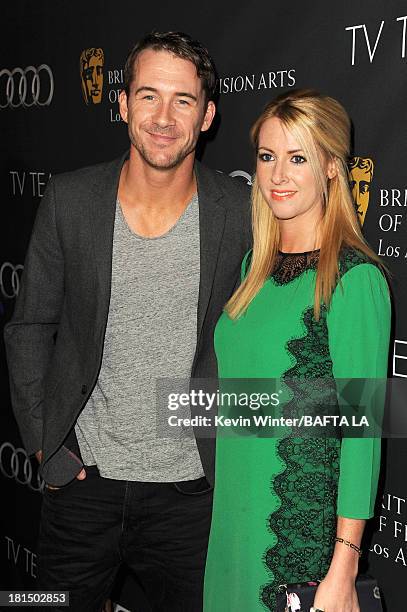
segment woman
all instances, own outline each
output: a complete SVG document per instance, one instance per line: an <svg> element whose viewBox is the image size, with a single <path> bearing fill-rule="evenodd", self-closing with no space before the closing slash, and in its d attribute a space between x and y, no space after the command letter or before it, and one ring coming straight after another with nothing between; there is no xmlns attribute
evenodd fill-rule
<svg viewBox="0 0 407 612"><path fill-rule="evenodd" d="M252 139L257 153L256 174L252 192L254 247L242 264L242 284L227 304L214 332L220 379L279 379L290 392L281 406L281 415L297 417L313 408L315 414L325 405L336 378L386 378L390 322L390 302L387 284L378 259L363 239L350 192L346 161L349 154L350 120L338 101L310 91L290 91L269 104L252 128ZM320 579L313 607L328 612L359 612L355 587L361 539L366 519L373 515L380 461L380 440L376 438L339 438L334 435L307 438L291 427L271 437L264 433L218 436L214 506L205 582L205 611L212 612L275 610L278 585ZM307 379L312 391L303 393Z"/></svg>

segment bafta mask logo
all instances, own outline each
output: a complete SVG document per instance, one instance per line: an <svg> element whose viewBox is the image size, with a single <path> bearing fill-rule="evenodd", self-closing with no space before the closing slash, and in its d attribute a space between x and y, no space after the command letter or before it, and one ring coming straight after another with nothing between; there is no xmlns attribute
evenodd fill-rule
<svg viewBox="0 0 407 612"><path fill-rule="evenodd" d="M349 163L350 179L350 184L354 200L357 208L357 212L359 216L361 225L364 223L369 203L370 186L373 178L374 168L374 163L371 158L353 157Z"/></svg>
<svg viewBox="0 0 407 612"><path fill-rule="evenodd" d="M100 48L90 48L83 50L80 56L80 74L82 87L82 91L85 103L89 105L99 104L102 100L103 82L104 51Z"/></svg>

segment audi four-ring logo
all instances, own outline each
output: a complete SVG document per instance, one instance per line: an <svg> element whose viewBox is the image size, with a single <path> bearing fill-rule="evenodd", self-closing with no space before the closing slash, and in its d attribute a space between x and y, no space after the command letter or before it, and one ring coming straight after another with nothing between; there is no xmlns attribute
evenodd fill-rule
<svg viewBox="0 0 407 612"><path fill-rule="evenodd" d="M37 466L33 466L26 452L23 448L16 448L9 442L4 442L0 447L0 472L7 478L14 479L20 484L28 486L32 491L41 491L44 487L44 482L39 474Z"/></svg>
<svg viewBox="0 0 407 612"><path fill-rule="evenodd" d="M11 108L39 106L49 106L52 100L54 92L54 80L51 68L46 64L42 64L37 68L30 66L23 68L16 67L11 71L5 68L0 71L0 109Z"/></svg>
<svg viewBox="0 0 407 612"><path fill-rule="evenodd" d="M20 274L23 269L23 265L20 264L14 265L10 262L6 262L1 265L0 270L0 291L2 295L5 299L11 299L16 298L18 294L20 289Z"/></svg>

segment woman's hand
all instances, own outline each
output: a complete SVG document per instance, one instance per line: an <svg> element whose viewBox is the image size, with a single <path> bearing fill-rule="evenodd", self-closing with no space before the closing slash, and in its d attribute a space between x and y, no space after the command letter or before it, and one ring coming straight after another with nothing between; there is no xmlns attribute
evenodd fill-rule
<svg viewBox="0 0 407 612"><path fill-rule="evenodd" d="M317 588L313 605L314 609L326 612L360 612L359 604L355 586L355 582L358 572L359 553L343 542L335 542L333 554L328 572ZM352 519L338 516L337 523L337 537L354 544L359 548L365 523L364 519Z"/></svg>
<svg viewBox="0 0 407 612"><path fill-rule="evenodd" d="M360 609L357 596L354 579L347 575L341 576L333 572L329 572L321 582L317 589L314 600L313 607L326 612L360 612Z"/></svg>

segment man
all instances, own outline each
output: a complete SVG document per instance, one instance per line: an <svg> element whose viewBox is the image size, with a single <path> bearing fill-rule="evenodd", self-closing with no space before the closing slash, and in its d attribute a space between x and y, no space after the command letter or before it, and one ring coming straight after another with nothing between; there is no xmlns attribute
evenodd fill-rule
<svg viewBox="0 0 407 612"><path fill-rule="evenodd" d="M217 372L213 343L214 326L235 285L243 256L250 245L248 194L244 185L195 162L195 148L201 131L208 131L214 117L215 68L204 46L181 33L153 33L141 41L130 53L125 69L125 88L120 97L120 112L129 129L130 153L121 159L52 178L39 208L25 265L24 278L15 313L5 332L14 409L27 450L41 459L41 472L48 485L44 493L39 545L40 588L70 591L71 611L97 612L109 593L119 567L123 562L133 570L153 610L199 612L202 605L202 583L210 518L214 463L214 440L190 438L160 439L156 429L155 383L161 378L214 378Z"/></svg>

